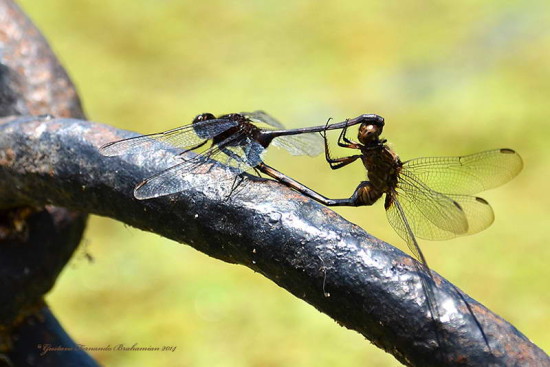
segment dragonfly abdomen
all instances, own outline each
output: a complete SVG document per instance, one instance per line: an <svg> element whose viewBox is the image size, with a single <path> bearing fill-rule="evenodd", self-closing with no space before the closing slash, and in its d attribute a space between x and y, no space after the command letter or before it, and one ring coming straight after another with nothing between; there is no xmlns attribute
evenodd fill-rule
<svg viewBox="0 0 550 367"><path fill-rule="evenodd" d="M369 181L364 181L358 188L355 193L355 204L358 206L367 205L371 205L375 203L383 194L383 192L379 190Z"/></svg>

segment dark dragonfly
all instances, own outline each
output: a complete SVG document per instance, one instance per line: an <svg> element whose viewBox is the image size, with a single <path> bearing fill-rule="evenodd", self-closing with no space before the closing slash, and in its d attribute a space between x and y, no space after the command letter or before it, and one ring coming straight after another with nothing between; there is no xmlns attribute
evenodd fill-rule
<svg viewBox="0 0 550 367"><path fill-rule="evenodd" d="M135 188L134 195L137 199L147 199L163 196L181 191L181 174L194 172L212 159L233 167L236 176L252 168L263 171L263 155L270 144L283 148L294 155L318 155L324 150L321 136L312 133L323 131L325 126L285 130L283 125L263 111L255 111L222 115L217 117L209 113L199 114L190 124L164 132L134 137L109 143L99 148L102 154L108 156L137 153L150 148L153 142L159 142L165 147L178 149L181 160L172 166L146 179ZM351 121L382 120L384 119L376 115L362 115ZM200 148L211 142L205 151L193 156L183 154ZM329 127L334 129L346 127L348 120ZM269 166L271 172L277 172L278 176L285 176Z"/></svg>
<svg viewBox="0 0 550 367"><path fill-rule="evenodd" d="M387 144L385 139L379 139L385 125L383 120L377 121L351 121L343 128L338 140L338 146L356 150L358 154L340 158L331 157L326 136L326 129L322 133L324 140L326 159L332 169L339 169L360 159L367 171L368 180L360 183L351 197L342 199L330 199L287 177L265 166L264 171L288 186L328 206L362 206L371 205L385 195L384 203L388 220L393 228L404 240L430 278L431 284L421 277L430 312L435 319L439 314L433 290L433 279L426 260L415 237L431 240L444 240L459 236L477 233L487 228L494 221L494 213L488 202L482 198L472 195L501 185L509 181L519 173L523 166L521 157L512 149L496 149L459 157L440 157L418 158L403 162ZM347 127L360 122L357 142L346 138ZM488 341L480 325L465 299L457 290L460 298L464 301L482 334L487 346ZM334 128L327 124L327 130Z"/></svg>

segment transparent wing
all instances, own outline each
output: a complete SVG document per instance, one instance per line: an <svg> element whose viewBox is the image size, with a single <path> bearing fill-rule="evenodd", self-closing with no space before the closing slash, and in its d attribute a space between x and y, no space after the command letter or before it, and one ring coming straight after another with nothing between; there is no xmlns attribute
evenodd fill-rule
<svg viewBox="0 0 550 367"><path fill-rule="evenodd" d="M441 318L437 299L434 291L437 286L427 262L416 240L415 228L419 228L414 223L415 219L409 220L414 213L402 205L401 198L406 198L403 196L398 196L395 192L390 194L386 199L386 211L388 219L392 226L396 231L404 240L413 254L420 262L415 262L415 266L419 272L424 271L428 274L428 278L420 276L422 286L426 299L427 306L431 313L437 340L440 341L437 323ZM475 204L480 199L469 196L454 195L450 199L460 203L468 221L475 216L482 207L481 212L487 214L486 210L489 209L492 219L492 211L485 201L481 199L487 206ZM486 343L488 344L487 338L483 329L467 300L461 295L457 288L457 293L466 306L474 321L478 327ZM470 227L468 231L479 231L483 229L479 226L474 228Z"/></svg>
<svg viewBox="0 0 550 367"><path fill-rule="evenodd" d="M275 137L271 144L278 147L286 150L293 155L304 155L315 156L323 152L324 147L322 138L316 133L305 133L299 135L283 136ZM255 123L265 123L277 129L285 129L282 123L272 117L263 111L255 111L253 112L242 112L241 114L245 116ZM268 128L262 130L272 130Z"/></svg>
<svg viewBox="0 0 550 367"><path fill-rule="evenodd" d="M239 114L243 115L249 119L253 122L260 123L265 123L269 125L278 129L284 129L284 125L264 111L260 110L256 110L258 111L248 112L242 112Z"/></svg>
<svg viewBox="0 0 550 367"><path fill-rule="evenodd" d="M494 221L494 215L491 207L484 199L466 195L442 194L431 189L405 168L400 173L397 186L392 196L392 200L398 200L407 219L412 233L418 237L431 240L441 240L453 238L457 236L476 233L488 227ZM404 238L405 233L398 215L390 206L387 210L388 220L394 229Z"/></svg>
<svg viewBox="0 0 550 367"><path fill-rule="evenodd" d="M434 331L438 336L437 326L435 322L440 319L440 314L437 299L434 290L436 286L431 271L425 258L417 242L411 226L410 227L405 209L401 205L397 197L390 198L391 203L386 212L390 223L396 231L404 240L413 254L420 262L415 262L415 267L419 273L423 272L427 273L428 277L419 276L422 286L423 291L426 297L426 302L434 323Z"/></svg>
<svg viewBox="0 0 550 367"><path fill-rule="evenodd" d="M466 217L468 225L468 229L464 235L471 235L482 231L489 227L494 221L494 213L491 206L485 199L478 197L467 195L445 194L445 195L459 204L463 211Z"/></svg>
<svg viewBox="0 0 550 367"><path fill-rule="evenodd" d="M461 208L455 201L440 193L433 191L413 176L406 175L406 172L401 172L397 186L394 192L394 200L398 200L402 207L404 214L407 218L412 231L417 236L422 238L437 239L442 239L451 238L459 234L466 233L468 228L467 218ZM390 224L394 225L389 216Z"/></svg>
<svg viewBox="0 0 550 367"><path fill-rule="evenodd" d="M134 196L140 200L154 198L179 192L185 190L187 187L186 181L182 180L182 175L189 173L197 174L201 166L213 159L220 162L235 168L234 173L239 174L257 165L261 162L261 156L265 149L260 144L246 139L250 139L242 134L234 134L219 144L215 144L205 151L189 159L182 158L184 161L161 172L145 180L137 186L134 192Z"/></svg>
<svg viewBox="0 0 550 367"><path fill-rule="evenodd" d="M514 151L510 149L496 149L459 157L436 157L418 158L404 162L403 168L411 172L420 180L436 191L445 193L468 194L474 194L503 184L509 181L521 171L523 164L521 157Z"/></svg>
<svg viewBox="0 0 550 367"><path fill-rule="evenodd" d="M396 196L391 196L390 205L386 207L386 214L389 222L396 232L406 243L410 250L416 258L424 264L425 262L424 257L416 240L415 235L405 213L405 210L400 203Z"/></svg>
<svg viewBox="0 0 550 367"><path fill-rule="evenodd" d="M189 150L211 138L220 134L237 125L237 122L226 119L212 119L198 122L180 127L164 132L139 136L108 143L100 148L100 153L106 156L114 156L124 154L134 154L144 150L154 149L155 142L162 143L161 147L168 148L176 148L184 150Z"/></svg>
<svg viewBox="0 0 550 367"><path fill-rule="evenodd" d="M183 161L180 163L175 165L148 178L140 183L134 190L134 197L139 200L149 199L163 196L183 191L186 189L186 183L181 176L185 173L190 172L197 167L194 163L197 162Z"/></svg>
<svg viewBox="0 0 550 367"><path fill-rule="evenodd" d="M239 174L247 170L256 166L262 162L262 157L265 150L263 146L247 137L241 140L241 144L237 145L227 145L220 148L220 151L224 153L224 155L219 155L215 158L220 162L237 169L236 173Z"/></svg>
<svg viewBox="0 0 550 367"><path fill-rule="evenodd" d="M324 151L324 143L322 137L317 133L306 133L298 135L293 135L281 136L274 138L271 144L278 147L286 150L293 155L303 155L316 156Z"/></svg>

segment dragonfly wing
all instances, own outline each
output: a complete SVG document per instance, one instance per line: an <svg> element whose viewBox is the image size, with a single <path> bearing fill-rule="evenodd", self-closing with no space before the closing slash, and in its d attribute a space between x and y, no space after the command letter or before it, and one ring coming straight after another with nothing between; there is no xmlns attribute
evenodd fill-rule
<svg viewBox="0 0 550 367"><path fill-rule="evenodd" d="M181 176L185 173L198 173L197 169L212 159L230 166L236 169L236 174L239 174L257 165L263 161L261 157L265 149L262 145L252 140L244 134L234 134L229 137L218 144L214 144L207 150L189 159L182 157L183 162L169 168L145 180L137 186L134 192L134 196L140 200L158 197L182 191L186 189L187 185Z"/></svg>
<svg viewBox="0 0 550 367"><path fill-rule="evenodd" d="M438 240L449 239L461 235L468 234L468 220L467 213L459 202L448 196L432 190L410 173L406 171L401 171L398 183L393 195L395 199L399 200L402 209L409 221L409 224L414 235L425 239ZM398 231L394 226L395 222L388 217L392 225Z"/></svg>
<svg viewBox="0 0 550 367"><path fill-rule="evenodd" d="M323 141L320 135L316 133L304 133L304 134L288 136L283 136L275 137L272 143L273 145L286 150L293 155L304 155L315 156L320 154L324 148ZM253 112L242 112L241 114L245 116L255 123L264 123L276 129L284 129L284 125L263 111L255 111ZM271 130L269 127L263 130Z"/></svg>
<svg viewBox="0 0 550 367"><path fill-rule="evenodd" d="M233 121L225 119L214 119L194 123L163 132L139 136L113 142L103 145L100 149L100 153L106 156L115 156L123 154L134 154L145 150L176 148L184 151L189 150L209 139L237 125L237 123Z"/></svg>
<svg viewBox="0 0 550 367"><path fill-rule="evenodd" d="M445 195L431 189L422 182L415 176L403 168L400 173L399 178L395 192L395 196L399 201L407 218L408 218L412 231L416 236L427 239L448 239L467 232L468 224L465 213L457 202Z"/></svg>
<svg viewBox="0 0 550 367"><path fill-rule="evenodd" d="M210 139L238 125L238 121L222 118L220 119L215 119L195 122L191 125L193 129L198 136L203 139Z"/></svg>
<svg viewBox="0 0 550 367"><path fill-rule="evenodd" d="M150 150L154 148L169 148L174 146L170 142L170 140L177 136L186 136L186 140L189 140L189 145L198 144L203 140L198 138L194 133L190 125L187 125L167 132L143 135L121 140L108 143L104 145L100 148L100 154L107 156L115 156L123 154L134 154L146 150Z"/></svg>
<svg viewBox="0 0 550 367"><path fill-rule="evenodd" d="M208 163L210 159L214 159L225 156L221 152L219 145L212 145L209 149L190 158L181 156L181 162L158 173L146 179L137 186L134 191L134 196L140 200L154 198L184 191L187 187L186 181L182 180L182 175L188 173L197 173L197 169L201 167L203 164Z"/></svg>
<svg viewBox="0 0 550 367"><path fill-rule="evenodd" d="M239 174L247 170L256 166L262 162L262 156L265 151L263 146L243 133L237 133L232 135L217 144L213 144L210 148L188 161L187 171L194 171L201 165L211 159L234 168L234 173Z"/></svg>
<svg viewBox="0 0 550 367"><path fill-rule="evenodd" d="M407 219L412 232L415 236L430 240L441 240L453 238L457 236L476 233L488 227L494 221L494 215L491 207L484 199L466 195L443 194L432 190L407 169L403 168L400 174L397 186L392 195L394 200L398 200ZM388 207L388 219L398 233L403 232L400 228L395 214L391 215Z"/></svg>
<svg viewBox="0 0 550 367"><path fill-rule="evenodd" d="M431 188L439 192L462 194L473 194L493 188L508 182L520 172L523 166L522 158L514 151L510 149L496 149L459 157L428 157L415 159L404 162L403 167L412 173Z"/></svg>
<svg viewBox="0 0 550 367"><path fill-rule="evenodd" d="M416 239L406 213L399 200L395 195L390 194L390 199L386 198L387 206L386 211L389 222L403 240L407 243L408 247L415 257L420 262L415 262L415 267L419 273L424 272L429 276L427 278L419 275L428 308L431 314L434 325L434 331L439 343L439 334L436 320L440 318L440 314L437 299L434 291L435 285L431 271Z"/></svg>
<svg viewBox="0 0 550 367"><path fill-rule="evenodd" d="M466 217L468 225L468 230L462 235L471 235L482 231L489 227L494 222L494 213L492 208L486 200L482 198L468 195L445 194L445 195L459 204Z"/></svg>
<svg viewBox="0 0 550 367"><path fill-rule="evenodd" d="M260 144L247 137L238 145L231 145L227 144L219 149L226 155L224 157L220 156L216 159L221 162L236 169L236 173L239 174L248 170L256 166L262 162L262 157L266 149Z"/></svg>
<svg viewBox="0 0 550 367"><path fill-rule="evenodd" d="M441 319L438 303L434 289L437 287L434 281L432 273L424 256L415 238L415 230L424 225L413 222L419 218L413 219L409 217L415 213L406 208L411 206L403 206L400 198L411 199L405 195L399 196L394 192L386 196L386 209L387 217L390 223L395 230L404 240L413 254L419 261L415 266L419 272L423 270L428 274L428 278L420 276L422 287L425 295L428 308L431 314L438 343L441 343L437 320ZM479 219L484 218L473 227L469 226L468 233L475 233L487 227L492 221L492 211L489 205L482 199L483 203L477 198L465 195L453 195L450 199L460 204L468 221L474 217ZM460 293L457 288L457 293L465 304L474 321L478 327L486 343L488 344L487 338L483 329L468 302ZM429 221L428 227L433 226L433 222ZM483 225L478 223L484 223L485 227Z"/></svg>
<svg viewBox="0 0 550 367"><path fill-rule="evenodd" d="M395 195L392 195L390 199L385 199L390 201L386 208L386 214L389 222L396 232L406 243L413 255L427 267L425 263L424 257L416 240L415 235L405 213L405 209L401 205L398 199Z"/></svg>
<svg viewBox="0 0 550 367"><path fill-rule="evenodd" d="M293 155L303 155L316 156L324 151L324 145L322 137L316 133L306 133L298 135L277 136L272 142L273 145L286 150Z"/></svg>
<svg viewBox="0 0 550 367"><path fill-rule="evenodd" d="M239 114L243 115L249 119L253 122L260 123L264 123L276 128L277 129L285 129L284 125L264 111L260 110L256 110L258 111L248 112L242 112Z"/></svg>
<svg viewBox="0 0 550 367"><path fill-rule="evenodd" d="M187 184L181 177L183 173L192 171L195 166L194 159L190 161L183 161L165 170L150 177L143 181L135 188L134 193L135 198L139 200L149 199L163 196L183 191L187 188Z"/></svg>

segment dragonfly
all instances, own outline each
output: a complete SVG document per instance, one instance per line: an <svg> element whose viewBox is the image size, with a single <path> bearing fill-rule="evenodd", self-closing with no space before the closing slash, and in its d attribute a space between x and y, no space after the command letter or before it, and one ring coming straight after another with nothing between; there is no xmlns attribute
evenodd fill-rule
<svg viewBox="0 0 550 367"><path fill-rule="evenodd" d="M181 184L182 174L195 172L206 163L211 162L212 159L233 167L233 173L238 177L244 172L254 168L260 172L266 169L263 163L263 156L269 146L273 145L284 149L294 155L303 155L316 156L323 151L322 138L316 133L327 129L326 125L305 128L287 129L277 120L263 111L253 111L221 115L217 117L210 113L204 113L196 116L191 124L163 132L133 137L108 143L99 148L102 155L109 156L116 156L124 154L135 154L151 148L156 149L160 146L153 143L160 143L162 147L178 149L179 160L173 165L139 183L134 190L134 196L141 200L154 198L179 192L183 189ZM342 128L351 123L360 123L364 121L383 121L382 117L372 114L364 114L350 120L333 124L328 129ZM184 154L203 147L208 148L193 156ZM269 166L269 175L277 171L277 177L287 177Z"/></svg>
<svg viewBox="0 0 550 367"><path fill-rule="evenodd" d="M379 139L385 123L380 121L372 121L352 122L344 126L338 139L338 146L358 150L358 154L337 158L331 157L325 131L335 128L330 125L322 132L325 148L325 158L332 169L340 169L360 159L367 172L368 181L362 181L349 198L339 199L330 199L286 177L278 177L275 171L270 173L281 182L327 206L368 206L373 204L385 195L384 204L388 220L392 227L406 242L415 256L425 263L425 259L417 244L416 237L431 240L444 240L480 232L490 226L494 220L494 214L490 205L485 199L472 195L501 185L511 180L522 170L523 162L519 154L510 148L495 149L469 155L452 157L425 157L402 161L399 157L387 144L387 139ZM358 143L346 137L348 127L360 123L357 139ZM269 172L269 168L263 170Z"/></svg>
<svg viewBox="0 0 550 367"><path fill-rule="evenodd" d="M399 157L387 144L387 139L380 139L385 123L382 119L369 121L353 121L343 127L337 142L339 146L357 151L358 153L339 158L333 158L330 153L326 132L332 126L327 124L327 129L321 132L325 148L325 159L333 170L339 169L359 160L364 164L368 180L361 182L349 198L337 199L328 198L286 176L282 175L264 164L263 171L286 185L327 206L368 206L373 204L384 196L384 205L389 223L398 234L406 243L413 254L420 262L420 270L425 270L429 276L431 284L421 278L428 305L433 318L439 314L432 285L435 284L427 261L421 250L416 238L431 240L444 240L480 232L490 226L494 220L494 213L489 203L485 199L473 195L501 185L511 180L522 170L523 163L519 154L512 149L506 148L490 150L468 155L453 157L425 157L402 161ZM356 141L347 138L347 128L356 123L360 123ZM460 298L465 302L487 345L489 345L487 338L466 300L457 289Z"/></svg>

